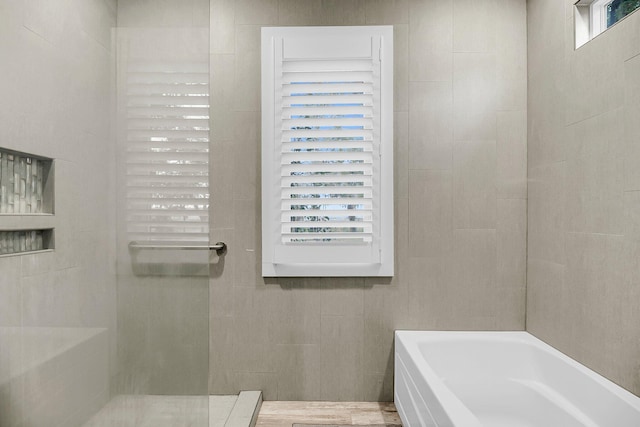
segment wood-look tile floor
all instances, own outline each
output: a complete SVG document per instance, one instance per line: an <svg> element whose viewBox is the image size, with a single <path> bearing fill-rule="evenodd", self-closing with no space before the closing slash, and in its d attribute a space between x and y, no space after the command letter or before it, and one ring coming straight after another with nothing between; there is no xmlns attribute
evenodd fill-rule
<svg viewBox="0 0 640 427"><path fill-rule="evenodd" d="M377 402L314 402L264 401L262 405L257 421L256 427L291 427L293 423L310 424L366 425L377 424L401 424L400 418L393 403Z"/></svg>

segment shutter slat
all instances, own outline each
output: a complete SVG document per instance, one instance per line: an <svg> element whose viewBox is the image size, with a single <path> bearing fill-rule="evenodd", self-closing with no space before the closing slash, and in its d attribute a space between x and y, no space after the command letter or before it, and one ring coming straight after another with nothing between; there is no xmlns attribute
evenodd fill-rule
<svg viewBox="0 0 640 427"><path fill-rule="evenodd" d="M334 95L312 95L290 96L284 96L282 99L283 106L287 107L294 106L310 105L313 106L321 106L326 105L336 107L341 105L362 106L369 106L373 105L373 100L371 96L364 94L338 94Z"/></svg>
<svg viewBox="0 0 640 427"><path fill-rule="evenodd" d="M296 84L287 84L282 87L283 95L290 96L294 94L309 94L313 93L318 94L345 93L350 93L371 94L373 91L373 85L369 83L317 83L315 84L311 83L307 84L301 83Z"/></svg>
<svg viewBox="0 0 640 427"><path fill-rule="evenodd" d="M372 140L373 135L373 131L369 129L323 129L319 130L313 129L295 129L291 130L282 130L282 142L286 142L302 138L310 139L319 138L347 138L352 139L359 138L365 140Z"/></svg>
<svg viewBox="0 0 640 427"><path fill-rule="evenodd" d="M372 217L372 210L363 209L359 210L345 210L313 209L303 210L284 210L281 214L282 221L289 221L294 222L291 218L295 217L318 216L339 217L341 216Z"/></svg>
<svg viewBox="0 0 640 427"><path fill-rule="evenodd" d="M372 63L370 59L350 60L346 60L291 60L283 61L282 66L283 72L293 72L306 73L318 71L351 73L361 71L372 71Z"/></svg>
<svg viewBox="0 0 640 427"><path fill-rule="evenodd" d="M303 186L309 184L320 185L325 184L329 185L333 184L354 183L359 183L364 186L371 186L372 182L372 177L370 176L351 174L353 175L341 175L337 176L333 175L311 176L303 176L283 177L281 180L281 184L283 188L288 188L294 185Z"/></svg>
<svg viewBox="0 0 640 427"><path fill-rule="evenodd" d="M371 141L359 141L350 140L346 141L314 141L292 142L286 142L282 143L282 153L292 152L311 151L328 152L332 150L340 151L369 152L373 150L373 145Z"/></svg>
<svg viewBox="0 0 640 427"><path fill-rule="evenodd" d="M281 198L281 210L284 211L292 210L292 206L338 206L342 209L349 212L352 211L346 207L350 206L357 205L362 209L372 209L372 201L368 199L337 198L331 199L318 199L312 200L306 199L297 199ZM338 209L331 207L327 209Z"/></svg>
<svg viewBox="0 0 640 427"><path fill-rule="evenodd" d="M308 118L313 117L326 118L327 114L338 117L351 116L364 117L368 118L372 117L373 109L371 106L332 106L331 108L321 107L306 106L304 107L283 107L282 114L282 119L288 119L293 117Z"/></svg>
<svg viewBox="0 0 640 427"><path fill-rule="evenodd" d="M305 118L283 119L282 130L297 129L307 127L315 128L332 127L352 127L357 126L362 127L365 129L372 129L372 120L365 118L334 117L332 118L311 118L303 117Z"/></svg>
<svg viewBox="0 0 640 427"><path fill-rule="evenodd" d="M325 234L317 233L303 233L287 234L283 233L282 239L283 243L321 243L325 244L328 239L330 239L332 244L341 243L339 242L349 243L358 242L369 243L373 240L371 234L337 233L323 233Z"/></svg>
<svg viewBox="0 0 640 427"><path fill-rule="evenodd" d="M303 73L295 72L285 72L282 76L282 84L297 84L302 83L306 84L310 83L314 84L319 83L325 84L330 83L373 83L373 76L371 72L365 71L361 71L349 73L342 72L320 71Z"/></svg>
<svg viewBox="0 0 640 427"><path fill-rule="evenodd" d="M333 199L341 197L346 197L354 200L369 199L371 196L372 189L365 187L324 187L320 188L316 187L296 187L293 189L283 189L282 194L284 198L289 198L293 200L297 200L301 203L313 204L315 200L322 199ZM319 196L315 197L301 197L303 196Z"/></svg>
<svg viewBox="0 0 640 427"><path fill-rule="evenodd" d="M299 174L306 173L310 174L327 173L348 173L359 172L368 175L372 175L372 165L368 164L351 164L347 165L327 164L286 164L281 166L281 176L291 176L295 174Z"/></svg>
<svg viewBox="0 0 640 427"><path fill-rule="evenodd" d="M346 167L355 167L352 162L357 162L365 164L371 164L373 160L371 153L359 152L301 152L297 153L282 153L282 163L286 165L295 162L333 162L337 163L340 162L347 165Z"/></svg>
<svg viewBox="0 0 640 427"><path fill-rule="evenodd" d="M283 234L316 234L321 235L333 233L342 233L367 234L372 232L372 226L371 222L332 221L312 221L308 222L283 222L281 225L281 230ZM316 228L322 230L315 231Z"/></svg>

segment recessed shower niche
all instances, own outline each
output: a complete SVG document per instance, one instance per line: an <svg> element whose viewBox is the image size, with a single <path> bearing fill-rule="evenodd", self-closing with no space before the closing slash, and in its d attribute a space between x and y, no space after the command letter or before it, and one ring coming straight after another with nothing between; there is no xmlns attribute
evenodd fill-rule
<svg viewBox="0 0 640 427"><path fill-rule="evenodd" d="M28 230L20 230L0 231L0 255L16 254L53 249L53 229L30 229Z"/></svg>
<svg viewBox="0 0 640 427"><path fill-rule="evenodd" d="M0 255L8 255L53 249L53 230L52 223L54 211L54 163L52 159L41 156L0 148Z"/></svg>
<svg viewBox="0 0 640 427"><path fill-rule="evenodd" d="M52 159L0 148L0 213L5 214L53 214L53 181L52 177L53 163Z"/></svg>

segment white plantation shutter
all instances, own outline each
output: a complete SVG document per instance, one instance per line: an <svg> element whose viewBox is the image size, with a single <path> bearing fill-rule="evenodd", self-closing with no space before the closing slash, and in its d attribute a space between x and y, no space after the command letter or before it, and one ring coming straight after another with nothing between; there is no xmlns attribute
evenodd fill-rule
<svg viewBox="0 0 640 427"><path fill-rule="evenodd" d="M273 28L263 28L263 276L282 276L393 275L393 204L391 178L392 144L392 122L384 114L391 115L391 84L382 78L391 79L391 69L381 61L383 52L392 58L391 27L335 27ZM382 162L384 152L387 163Z"/></svg>
<svg viewBox="0 0 640 427"><path fill-rule="evenodd" d="M287 61L282 64L281 85L282 116L280 121L281 151L281 238L283 243L321 243L326 242L371 243L373 239L373 116L373 68L371 59L354 61Z"/></svg>

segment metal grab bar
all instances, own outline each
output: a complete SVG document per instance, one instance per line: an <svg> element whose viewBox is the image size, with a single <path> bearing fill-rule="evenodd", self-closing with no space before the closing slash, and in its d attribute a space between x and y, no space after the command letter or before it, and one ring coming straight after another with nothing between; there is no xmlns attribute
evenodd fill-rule
<svg viewBox="0 0 640 427"><path fill-rule="evenodd" d="M225 254L227 250L227 245L223 242L218 242L214 245L192 244L167 244L151 242L143 242L133 241L128 244L130 249L134 249L138 250L142 249L159 250L215 250L218 256L220 256Z"/></svg>

